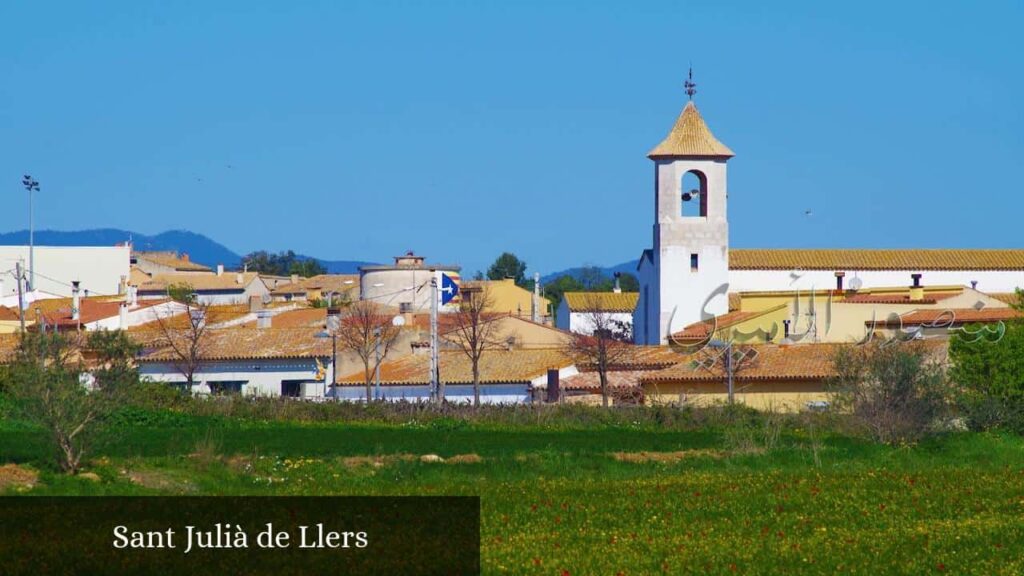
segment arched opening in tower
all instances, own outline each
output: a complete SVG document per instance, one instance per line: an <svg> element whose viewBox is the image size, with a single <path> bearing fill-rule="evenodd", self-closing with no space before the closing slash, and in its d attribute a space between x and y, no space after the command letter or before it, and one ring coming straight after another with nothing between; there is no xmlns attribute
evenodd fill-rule
<svg viewBox="0 0 1024 576"><path fill-rule="evenodd" d="M707 194L707 178L703 173L697 170L690 170L683 175L681 183L681 207L680 216L685 217L707 217L707 207L708 203Z"/></svg>

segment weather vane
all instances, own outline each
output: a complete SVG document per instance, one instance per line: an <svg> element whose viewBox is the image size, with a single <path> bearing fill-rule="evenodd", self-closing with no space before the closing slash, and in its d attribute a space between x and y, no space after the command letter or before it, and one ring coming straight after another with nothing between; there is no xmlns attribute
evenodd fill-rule
<svg viewBox="0 0 1024 576"><path fill-rule="evenodd" d="M697 84L693 82L692 65L689 69L689 73L688 78L684 83L685 91L688 96L690 100L692 100L697 91L696 88Z"/></svg>

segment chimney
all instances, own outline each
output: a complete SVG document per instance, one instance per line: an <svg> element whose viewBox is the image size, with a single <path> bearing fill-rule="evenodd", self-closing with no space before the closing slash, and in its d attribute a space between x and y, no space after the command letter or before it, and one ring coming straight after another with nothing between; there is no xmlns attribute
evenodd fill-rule
<svg viewBox="0 0 1024 576"><path fill-rule="evenodd" d="M784 334L784 338L788 338L790 334L790 327L791 321L788 319L784 320L783 319Z"/></svg>
<svg viewBox="0 0 1024 576"><path fill-rule="evenodd" d="M249 309L250 313L254 313L264 308L261 296L253 295L249 299Z"/></svg>
<svg viewBox="0 0 1024 576"><path fill-rule="evenodd" d="M76 321L80 320L80 281L76 280L72 282L72 302L71 319Z"/></svg>
<svg viewBox="0 0 1024 576"><path fill-rule="evenodd" d="M257 320L256 321L256 328L261 329L270 328L272 325L272 319L273 313L269 310L261 310L256 313Z"/></svg>
<svg viewBox="0 0 1024 576"><path fill-rule="evenodd" d="M118 287L118 295L126 295L127 291L127 280L128 280L127 276L122 275L119 282Z"/></svg>
<svg viewBox="0 0 1024 576"><path fill-rule="evenodd" d="M217 276L222 276L224 272L224 265L222 264L218 264L216 268L216 272Z"/></svg>
<svg viewBox="0 0 1024 576"><path fill-rule="evenodd" d="M190 262L190 258L189 254L187 252L183 253L182 253L180 257L183 262Z"/></svg>
<svg viewBox="0 0 1024 576"><path fill-rule="evenodd" d="M915 273L910 275L913 282L909 292L909 299L912 301L920 301L924 299L924 289L921 283L922 274L918 273Z"/></svg>
<svg viewBox="0 0 1024 576"><path fill-rule="evenodd" d="M836 284L836 292L843 292L844 288L843 284L844 282L845 272L839 271L835 272Z"/></svg>
<svg viewBox="0 0 1024 576"><path fill-rule="evenodd" d="M128 300L129 306L134 307L138 306L138 296L137 294L138 290L138 286L128 286Z"/></svg>
<svg viewBox="0 0 1024 576"><path fill-rule="evenodd" d="M127 330L128 326L128 306L127 302L122 302L119 307L119 328L122 330Z"/></svg>
<svg viewBox="0 0 1024 576"><path fill-rule="evenodd" d="M553 368L547 370L547 384L545 401L550 403L559 401L560 395L559 370Z"/></svg>
<svg viewBox="0 0 1024 576"><path fill-rule="evenodd" d="M620 293L622 292L620 284L620 280L621 272L614 272L614 284L613 293Z"/></svg>
<svg viewBox="0 0 1024 576"><path fill-rule="evenodd" d="M236 284L242 285L244 282L244 278L243 274L240 272L236 274Z"/></svg>
<svg viewBox="0 0 1024 576"><path fill-rule="evenodd" d="M293 284L297 284L299 281L299 276L300 275L292 273L290 277L290 282Z"/></svg>
<svg viewBox="0 0 1024 576"><path fill-rule="evenodd" d="M540 286L540 274L535 272L534 277L534 285L533 293L531 297L531 320L536 323L540 323L540 306L539 302Z"/></svg>

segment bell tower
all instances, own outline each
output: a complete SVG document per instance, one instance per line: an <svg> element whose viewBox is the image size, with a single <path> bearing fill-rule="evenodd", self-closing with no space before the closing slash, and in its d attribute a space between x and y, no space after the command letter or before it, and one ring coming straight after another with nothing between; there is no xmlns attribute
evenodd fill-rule
<svg viewBox="0 0 1024 576"><path fill-rule="evenodd" d="M647 155L654 162L655 204L652 249L645 251L639 264L640 297L634 313L634 338L637 344L667 344L669 335L688 325L728 311L727 285L728 279L727 161L735 154L713 136L691 99L696 92L691 72L685 85L689 99L667 137Z"/></svg>

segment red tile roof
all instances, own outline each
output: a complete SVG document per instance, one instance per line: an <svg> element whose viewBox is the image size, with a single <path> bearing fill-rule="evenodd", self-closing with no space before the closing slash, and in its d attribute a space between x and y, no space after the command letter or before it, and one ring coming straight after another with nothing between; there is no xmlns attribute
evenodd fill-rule
<svg viewBox="0 0 1024 576"><path fill-rule="evenodd" d="M876 323L887 327L914 326L924 325L937 327L956 326L973 323L987 323L1004 322L1024 318L1024 314L1012 308L984 308L979 310L970 308L959 308L939 310L941 309L918 310L904 314L897 320L889 320ZM872 321L866 321L866 325L872 325Z"/></svg>
<svg viewBox="0 0 1024 576"><path fill-rule="evenodd" d="M847 293L840 302L849 303L878 304L935 304L940 301L958 296L963 292L934 292L926 293L923 299L913 300L910 297L908 288L908 292L903 294L873 294L869 293L855 294Z"/></svg>
<svg viewBox="0 0 1024 576"><path fill-rule="evenodd" d="M777 306L757 311L732 311L714 318L689 325L679 332L672 334L672 338L676 340L694 340L706 338L715 331L730 327L755 318L786 308L786 303Z"/></svg>
<svg viewBox="0 0 1024 576"><path fill-rule="evenodd" d="M275 328L257 329L226 328L222 329L208 329L203 336L201 356L203 360L232 360L326 358L331 356L332 339L317 336L322 331L315 328ZM139 362L157 362L174 360L176 356L162 331L133 332L132 336L145 347ZM185 338L182 330L178 337Z"/></svg>
<svg viewBox="0 0 1024 576"><path fill-rule="evenodd" d="M784 346L774 345L761 345L735 348L735 350L753 350L756 356L739 367L733 375L736 381L752 380L824 380L834 375L833 357L840 348L854 346L849 344L823 344L801 344ZM722 359L716 356L716 351L709 350L691 355L684 361L664 370L648 373L641 378L642 383L674 382L721 381L726 377ZM916 341L912 344L923 347L927 353L937 357L945 356L946 343L934 340ZM707 368L700 366L700 361L711 364Z"/></svg>

